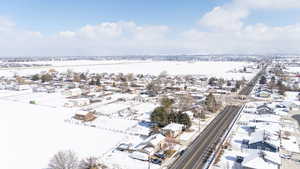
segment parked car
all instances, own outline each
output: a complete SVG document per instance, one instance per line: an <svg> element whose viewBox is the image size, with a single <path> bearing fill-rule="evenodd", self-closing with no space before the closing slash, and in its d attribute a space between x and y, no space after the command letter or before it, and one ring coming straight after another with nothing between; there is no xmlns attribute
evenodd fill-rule
<svg viewBox="0 0 300 169"><path fill-rule="evenodd" d="M165 159L165 155L164 154L156 153L153 155L161 159Z"/></svg>
<svg viewBox="0 0 300 169"><path fill-rule="evenodd" d="M245 158L241 156L237 156L235 161L238 163L242 163L244 159Z"/></svg>
<svg viewBox="0 0 300 169"><path fill-rule="evenodd" d="M284 159L291 159L291 155L285 154L280 154L280 157Z"/></svg>
<svg viewBox="0 0 300 169"><path fill-rule="evenodd" d="M152 159L151 158L151 162L155 164L161 165L162 161L160 159L156 158Z"/></svg>
<svg viewBox="0 0 300 169"><path fill-rule="evenodd" d="M179 152L180 157L181 156L184 154L185 150L186 149L182 150Z"/></svg>

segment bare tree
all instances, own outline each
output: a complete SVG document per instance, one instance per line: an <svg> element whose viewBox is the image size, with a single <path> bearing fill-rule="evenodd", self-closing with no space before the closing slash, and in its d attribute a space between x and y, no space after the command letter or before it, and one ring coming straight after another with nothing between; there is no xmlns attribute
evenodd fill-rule
<svg viewBox="0 0 300 169"><path fill-rule="evenodd" d="M49 168L54 169L78 169L79 161L78 163L78 158L74 152L70 150L66 151L61 151L54 155L54 157L50 160L49 165L48 163Z"/></svg>
<svg viewBox="0 0 300 169"><path fill-rule="evenodd" d="M96 160L98 159L94 158L89 158L85 159L80 162L79 169L98 169L97 166L97 162Z"/></svg>
<svg viewBox="0 0 300 169"><path fill-rule="evenodd" d="M191 109L195 101L191 95L187 94L186 95L182 95L178 97L178 107L181 111L185 111L186 110Z"/></svg>
<svg viewBox="0 0 300 169"><path fill-rule="evenodd" d="M133 73L128 73L127 76L127 80L129 81L133 81L134 77Z"/></svg>
<svg viewBox="0 0 300 169"><path fill-rule="evenodd" d="M68 78L71 78L73 74L73 70L71 69L67 69L66 73Z"/></svg>
<svg viewBox="0 0 300 169"><path fill-rule="evenodd" d="M159 90L160 92L161 87L159 81L153 80L147 85L146 89L147 87L147 90L157 93Z"/></svg>
<svg viewBox="0 0 300 169"><path fill-rule="evenodd" d="M19 84L24 84L25 80L26 79L21 78L23 77L17 76L16 78L16 82Z"/></svg>
<svg viewBox="0 0 300 169"><path fill-rule="evenodd" d="M80 74L76 73L73 73L73 81L76 82L80 82L81 81Z"/></svg>
<svg viewBox="0 0 300 169"><path fill-rule="evenodd" d="M81 161L79 167L79 169L105 169L108 167L104 165L99 163L98 162L96 157L90 157L88 158L87 158Z"/></svg>

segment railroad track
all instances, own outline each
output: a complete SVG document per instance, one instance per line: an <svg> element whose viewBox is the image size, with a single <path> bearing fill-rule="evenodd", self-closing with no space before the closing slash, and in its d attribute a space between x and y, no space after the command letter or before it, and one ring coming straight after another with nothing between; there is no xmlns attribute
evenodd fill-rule
<svg viewBox="0 0 300 169"><path fill-rule="evenodd" d="M241 108L241 106L226 106L222 112L217 115L217 116L204 130L192 143L190 147L186 150L184 154L176 160L176 162L169 168L174 169L198 169L203 168L211 154L213 153L217 145L220 141L220 140Z"/></svg>

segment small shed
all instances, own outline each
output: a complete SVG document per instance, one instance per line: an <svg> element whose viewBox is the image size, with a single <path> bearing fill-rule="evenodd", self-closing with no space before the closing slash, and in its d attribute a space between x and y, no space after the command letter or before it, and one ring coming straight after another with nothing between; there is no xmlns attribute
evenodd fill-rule
<svg viewBox="0 0 300 169"><path fill-rule="evenodd" d="M92 112L84 111L80 111L76 112L76 113L74 117L74 119L80 120L85 122L90 121L92 121L96 119L96 117Z"/></svg>

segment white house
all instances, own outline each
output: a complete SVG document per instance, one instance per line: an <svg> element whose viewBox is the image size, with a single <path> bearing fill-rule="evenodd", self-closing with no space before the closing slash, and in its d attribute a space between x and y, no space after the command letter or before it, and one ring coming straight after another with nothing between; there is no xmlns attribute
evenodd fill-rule
<svg viewBox="0 0 300 169"><path fill-rule="evenodd" d="M163 128L162 129L162 133L165 135L170 134L171 137L177 137L182 131L184 127L184 125L183 124L171 123L169 124Z"/></svg>
<svg viewBox="0 0 300 169"><path fill-rule="evenodd" d="M80 96L82 94L82 90L79 88L75 88L73 89L67 90L62 93L67 97L71 97Z"/></svg>
<svg viewBox="0 0 300 169"><path fill-rule="evenodd" d="M246 156L243 161L242 164L243 169L279 169L281 164L281 159L278 153L269 152L265 151L253 151Z"/></svg>
<svg viewBox="0 0 300 169"><path fill-rule="evenodd" d="M149 154L153 154L161 149L163 144L165 143L165 136L164 136L161 134L154 134L156 135L152 135L142 142L136 146L135 147L136 150L146 152ZM152 148L149 148L150 147Z"/></svg>
<svg viewBox="0 0 300 169"><path fill-rule="evenodd" d="M63 105L66 107L80 107L85 106L90 104L90 102L88 98L82 98L78 99L75 99L69 100Z"/></svg>

